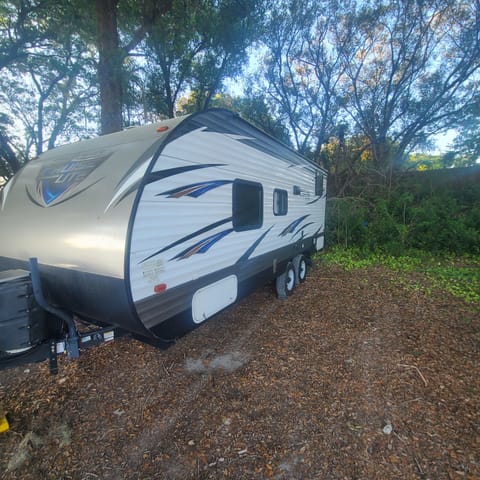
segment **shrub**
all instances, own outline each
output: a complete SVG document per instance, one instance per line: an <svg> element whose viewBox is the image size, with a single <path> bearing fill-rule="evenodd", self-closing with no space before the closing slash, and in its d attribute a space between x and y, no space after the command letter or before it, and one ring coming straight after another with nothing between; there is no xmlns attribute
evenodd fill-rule
<svg viewBox="0 0 480 480"><path fill-rule="evenodd" d="M411 183L401 183L394 189L380 188L374 193L356 197L330 198L327 203L326 236L327 245L340 245L344 247L354 247L368 251L380 251L398 255L411 248L424 250L439 254L448 252L458 254L480 254L480 188L476 185L465 185L465 188L456 188L443 185L435 190L431 184Z"/></svg>

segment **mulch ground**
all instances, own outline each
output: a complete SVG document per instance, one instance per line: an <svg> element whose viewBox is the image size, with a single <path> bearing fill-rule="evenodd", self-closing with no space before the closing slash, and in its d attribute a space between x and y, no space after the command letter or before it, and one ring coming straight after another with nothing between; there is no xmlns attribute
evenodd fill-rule
<svg viewBox="0 0 480 480"><path fill-rule="evenodd" d="M272 479L480 479L480 318L477 310L444 294L424 295L400 288L394 274L379 268L349 273L319 265L287 301L276 300L271 285L263 288L193 331L165 352L127 338L86 350L76 362L61 361L58 376L49 375L46 363L0 371L0 400L9 416L11 429L0 435L0 478L11 479Z"/></svg>

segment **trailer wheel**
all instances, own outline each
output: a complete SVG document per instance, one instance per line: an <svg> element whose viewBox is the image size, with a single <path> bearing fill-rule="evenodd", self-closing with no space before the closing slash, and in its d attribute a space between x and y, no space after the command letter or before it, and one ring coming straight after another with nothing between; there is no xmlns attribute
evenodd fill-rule
<svg viewBox="0 0 480 480"><path fill-rule="evenodd" d="M295 269L293 263L289 262L286 267L285 272L279 276L276 280L276 288L277 294L279 299L284 299L291 295L295 287Z"/></svg>
<svg viewBox="0 0 480 480"><path fill-rule="evenodd" d="M307 273L308 271L307 262L307 258L303 255L298 255L298 256L294 258L293 262L295 270L295 284L298 285L302 283L306 280Z"/></svg>

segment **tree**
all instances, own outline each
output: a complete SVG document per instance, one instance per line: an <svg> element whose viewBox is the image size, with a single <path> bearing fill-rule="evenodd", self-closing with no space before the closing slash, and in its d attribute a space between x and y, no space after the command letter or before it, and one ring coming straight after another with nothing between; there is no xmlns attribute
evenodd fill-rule
<svg viewBox="0 0 480 480"><path fill-rule="evenodd" d="M117 14L118 0L95 0L96 14L97 44L99 58L98 63L98 79L100 95L100 105L101 109L100 128L102 134L110 133L121 130L122 126L122 64L124 55L119 46L119 41L117 19Z"/></svg>
<svg viewBox="0 0 480 480"><path fill-rule="evenodd" d="M146 40L146 48L145 53L146 65L144 70L146 87L145 97L147 110L151 110L157 116L165 118L174 118L176 111L176 103L180 95L183 94L192 80L194 59L205 51L207 39L201 33L201 25L209 21L209 13L202 2L194 0L174 1L171 9L152 29L151 33Z"/></svg>
<svg viewBox="0 0 480 480"><path fill-rule="evenodd" d="M213 1L212 17L202 25L202 36L208 38L204 54L196 57L193 65L194 71L192 88L195 92L198 110L208 108L214 94L220 90L223 80L227 78L233 78L240 73L247 58L247 48L258 39L261 31L265 5L265 1L255 0L222 0L217 4Z"/></svg>
<svg viewBox="0 0 480 480"><path fill-rule="evenodd" d="M24 126L26 142L23 158L28 158L32 146L34 155L40 155L44 150L53 148L61 135L64 140L81 137L83 132L82 121L97 93L93 80L93 60L86 52L85 46L78 37L68 36L59 44L50 40L50 45L37 54L29 56L14 68L10 68L8 74L3 76L0 82L1 87L0 100L9 115Z"/></svg>
<svg viewBox="0 0 480 480"><path fill-rule="evenodd" d="M172 0L164 0L160 2L153 0L144 0L140 3L125 0L122 4L121 0L96 0L96 44L99 56L98 71L98 78L100 94L101 118L101 133L104 134L122 130L122 112L123 98L122 85L123 63L125 59L141 42L158 19L172 8ZM129 11L124 25L131 28L126 28L123 34L128 40L121 46L119 40L118 11L121 7Z"/></svg>
<svg viewBox="0 0 480 480"><path fill-rule="evenodd" d="M78 16L80 0L72 0L68 2L43 2L42 18L37 10L35 20L42 25L42 40L35 43L3 69L0 79L0 103L4 112L12 120L4 122L4 133L12 135L13 130L24 124L24 141L16 140L14 149L20 161L26 161L32 155L38 155L46 149L52 149L59 140L66 141L82 138L85 134L92 133L91 117L95 111L94 105L98 92L95 83L95 53L89 42L90 38L79 34L85 30L85 23L81 22L82 15ZM10 36L16 31L9 31Z"/></svg>
<svg viewBox="0 0 480 480"><path fill-rule="evenodd" d="M0 114L0 177L7 179L13 175L21 167L21 163L18 158L14 150L9 137L5 128L11 123L7 116L3 114Z"/></svg>
<svg viewBox="0 0 480 480"><path fill-rule="evenodd" d="M24 59L30 54L32 50L41 46L43 42L51 36L53 32L50 22L45 21L49 15L52 6L55 2L47 0L20 0L16 1L2 1L0 4L0 70L20 60Z"/></svg>
<svg viewBox="0 0 480 480"><path fill-rule="evenodd" d="M318 161L321 149L333 132L338 121L339 107L336 96L336 90L344 69L342 62L343 50L347 45L335 35L336 24L340 21L343 9L349 5L333 1L314 1L284 0L277 3L270 13L263 42L266 49L264 57L263 75L270 105L277 116L288 125L292 133L295 147L303 154L310 152Z"/></svg>
<svg viewBox="0 0 480 480"><path fill-rule="evenodd" d="M149 106L157 115L170 118L175 115L175 106L178 98L189 90L194 92L190 99L194 99L193 110L200 110L208 107L214 95L220 90L224 80L238 75L247 57L247 47L253 43L260 33L261 13L264 2L249 0L175 0L171 9L152 29L146 40L146 58L147 96Z"/></svg>
<svg viewBox="0 0 480 480"><path fill-rule="evenodd" d="M474 102L471 103L460 120L457 128L458 134L454 141L454 145L455 153L451 163L457 166L468 166L476 164L480 159L480 138L479 134L480 128L480 91Z"/></svg>
<svg viewBox="0 0 480 480"><path fill-rule="evenodd" d="M357 11L352 24L345 22L346 27L338 32L352 43L345 56L345 76L340 89L346 112L368 139L373 154L374 168L383 175L403 162L406 154L416 146L424 144L431 135L449 128L468 108L478 89L478 74L480 67L480 17L479 2L460 2L452 0L440 0L434 3L409 0L389 2L379 0L368 3ZM351 35L353 25L356 35Z"/></svg>
<svg viewBox="0 0 480 480"><path fill-rule="evenodd" d="M19 0L17 1L5 1L0 4L0 70L3 77L7 68L11 68L24 61L34 52L38 52L56 32L60 30L50 14L56 2L48 0ZM20 168L23 160L16 150L10 131L13 127L13 120L7 116L5 110L0 115L0 175L7 178Z"/></svg>

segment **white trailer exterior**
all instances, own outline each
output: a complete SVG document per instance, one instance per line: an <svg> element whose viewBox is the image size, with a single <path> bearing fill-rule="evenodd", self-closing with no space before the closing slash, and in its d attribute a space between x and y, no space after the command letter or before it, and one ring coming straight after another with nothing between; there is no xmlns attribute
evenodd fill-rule
<svg viewBox="0 0 480 480"><path fill-rule="evenodd" d="M28 163L2 190L0 209L0 270L26 268L29 257L38 258L40 275L48 299L53 305L88 321L115 326L145 338L170 340L186 332L262 284L279 277L289 265L323 247L327 173L227 110L217 109L121 132L57 148Z"/></svg>

